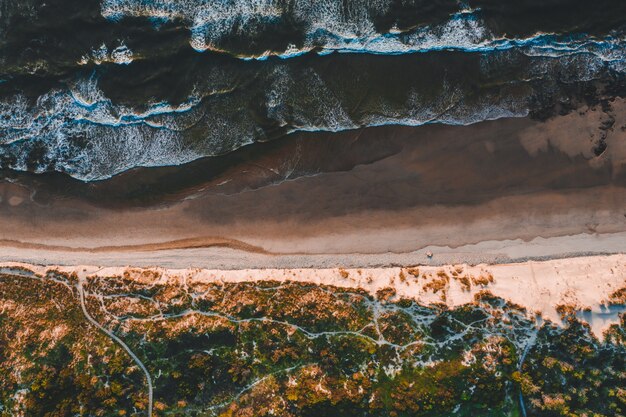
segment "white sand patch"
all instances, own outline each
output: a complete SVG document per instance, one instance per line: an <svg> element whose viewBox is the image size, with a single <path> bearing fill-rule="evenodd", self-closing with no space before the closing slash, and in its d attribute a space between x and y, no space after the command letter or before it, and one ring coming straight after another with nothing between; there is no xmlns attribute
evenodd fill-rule
<svg viewBox="0 0 626 417"><path fill-rule="evenodd" d="M53 269L69 273L77 273L79 277L95 276L106 277L120 276L127 272L131 278L144 282L156 279L160 282L184 281L188 283L201 282L249 282L273 280L302 282L350 288L359 288L373 294L382 289L391 287L396 291L396 298L402 297L411 298L422 304L443 303L453 307L472 302L478 292L486 290L497 296L526 308L530 316L538 312L545 318L560 324L557 306L566 305L578 310L590 310L590 315L601 314L611 294L626 286L626 254L595 256L493 265L482 264L473 266L466 264L436 266L364 268L242 269L237 270L148 268L77 266L35 266L17 262L0 263L0 271L20 267L41 275ZM618 318L616 313L614 317L591 321L592 332L599 337L610 324L617 322Z"/></svg>

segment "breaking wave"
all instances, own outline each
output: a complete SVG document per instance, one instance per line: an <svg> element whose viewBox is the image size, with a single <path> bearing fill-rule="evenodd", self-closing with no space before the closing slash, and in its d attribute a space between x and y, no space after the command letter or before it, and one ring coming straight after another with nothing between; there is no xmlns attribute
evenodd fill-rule
<svg viewBox="0 0 626 417"><path fill-rule="evenodd" d="M224 51L245 59L265 59L270 56L288 58L314 51L320 54L339 52L383 54L399 54L445 50L480 52L517 48L531 55L559 56L583 52L592 53L608 61L623 59L625 38L623 31L616 29L602 39L582 34L536 33L532 36L521 38L503 36L490 29L482 17L480 9L460 8L445 19L401 29L396 25L382 31L376 20L388 14L396 3L391 0L373 0L362 2L345 2L341 0L302 1L256 0L207 1L203 0L172 1L167 0L104 0L101 5L101 14L112 21L128 17L144 17L163 20L183 20L190 31L190 44L197 51ZM279 33L286 42L275 42L275 37L269 36L274 32ZM254 43L256 51L248 51L250 43ZM236 45L237 38L246 45Z"/></svg>
<svg viewBox="0 0 626 417"><path fill-rule="evenodd" d="M133 60L133 53L124 43L110 51L104 42L100 47L94 49L89 53L82 56L78 63L80 65L86 65L92 62L97 65L108 62L123 65L129 65Z"/></svg>
<svg viewBox="0 0 626 417"><path fill-rule="evenodd" d="M200 77L187 99L175 106L159 99L144 104L139 108L114 102L105 95L96 75L79 79L63 88L53 89L31 101L19 93L0 102L0 167L33 172L60 171L85 181L104 179L132 168L183 164L202 157L223 154L254 142L265 141L296 131L335 131L388 124L418 125L436 123L463 125L505 117L522 117L569 94L560 91L570 83L590 82L607 77L607 71L615 71L608 63L594 54L579 54L557 58L544 57L516 59L516 55L505 51L488 55L464 54L465 63L456 68L446 61L446 53L430 62L441 63L441 71L408 56L390 65L388 57L362 57L369 60L369 75L356 80L351 71L322 71L326 66L297 65L297 60L267 62L260 65L243 65L251 72L220 67L214 74L218 86L211 81L210 71L198 70ZM347 56L323 57L338 68L344 66ZM410 76L394 84L389 84L390 70ZM464 76L467 67L480 71L472 78ZM368 92L377 88L384 88L385 94Z"/></svg>
<svg viewBox="0 0 626 417"><path fill-rule="evenodd" d="M186 129L184 117L174 119L174 115L190 111L198 102L193 100L176 107L163 103L154 103L142 112L114 104L98 89L95 76L79 81L66 90L53 90L38 98L34 105L28 104L24 96L18 95L0 104L1 154L10 154L12 168L20 170L31 170L33 162L28 160L34 153L41 152L35 171L63 171L83 180L97 179L138 166L151 166L183 163L202 156L192 150L181 147L175 131Z"/></svg>

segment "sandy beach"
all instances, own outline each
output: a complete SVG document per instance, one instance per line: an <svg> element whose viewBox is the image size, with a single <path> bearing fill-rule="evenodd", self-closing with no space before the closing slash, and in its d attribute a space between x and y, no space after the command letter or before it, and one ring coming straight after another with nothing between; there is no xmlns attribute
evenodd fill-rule
<svg viewBox="0 0 626 417"><path fill-rule="evenodd" d="M18 176L0 184L0 260L46 263L220 267L225 269L252 267L360 266L427 262L422 253L431 249L436 255L432 262L504 262L523 259L626 252L626 168L626 137L623 100L616 99L609 110L591 107L543 122L527 119L504 119L467 126L428 125L417 127L388 126L335 133L298 134L283 141L262 146L250 155L234 155L220 172L218 160L201 161L191 166L132 171L106 182L87 183L60 180L57 176ZM598 156L594 150L601 137L608 147ZM615 128L602 130L607 117L613 118Z"/></svg>

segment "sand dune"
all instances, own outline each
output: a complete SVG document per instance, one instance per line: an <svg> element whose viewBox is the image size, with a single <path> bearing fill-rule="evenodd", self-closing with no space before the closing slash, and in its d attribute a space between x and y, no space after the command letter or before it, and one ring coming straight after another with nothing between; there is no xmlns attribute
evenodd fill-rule
<svg viewBox="0 0 626 417"><path fill-rule="evenodd" d="M626 255L612 255L514 263L493 265L481 264L476 265L460 264L435 266L421 265L408 268L398 267L368 268L280 268L224 270L195 268L162 268L102 267L85 265L63 266L35 266L30 264L11 262L0 263L0 272L9 272L18 268L25 268L43 276L47 270L59 270L84 277L92 275L103 277L123 276L145 282L249 282L269 280L307 282L315 284L364 289L374 295L381 289L393 288L397 296L413 299L422 304L442 303L452 307L473 302L474 295L482 291L486 291L526 308L529 315L540 314L545 318L560 324L561 317L556 308L565 306L580 312L586 310L592 329L597 336L601 336L604 329L619 319L617 313L607 315L605 306L611 302L611 295L620 289L626 288Z"/></svg>

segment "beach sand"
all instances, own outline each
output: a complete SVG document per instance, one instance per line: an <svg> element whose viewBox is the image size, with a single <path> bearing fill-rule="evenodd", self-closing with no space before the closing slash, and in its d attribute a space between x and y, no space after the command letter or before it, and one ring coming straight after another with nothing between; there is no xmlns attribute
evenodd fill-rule
<svg viewBox="0 0 626 417"><path fill-rule="evenodd" d="M526 118L489 121L469 126L388 126L333 133L302 133L237 154L198 162L190 166L132 171L105 182L83 183L51 176L17 175L0 183L0 261L18 261L46 265L154 266L172 268L200 267L214 269L376 267L417 264L504 263L588 255L626 253L626 104L617 98L608 107L591 107L543 121ZM599 141L608 146L596 156Z"/></svg>

